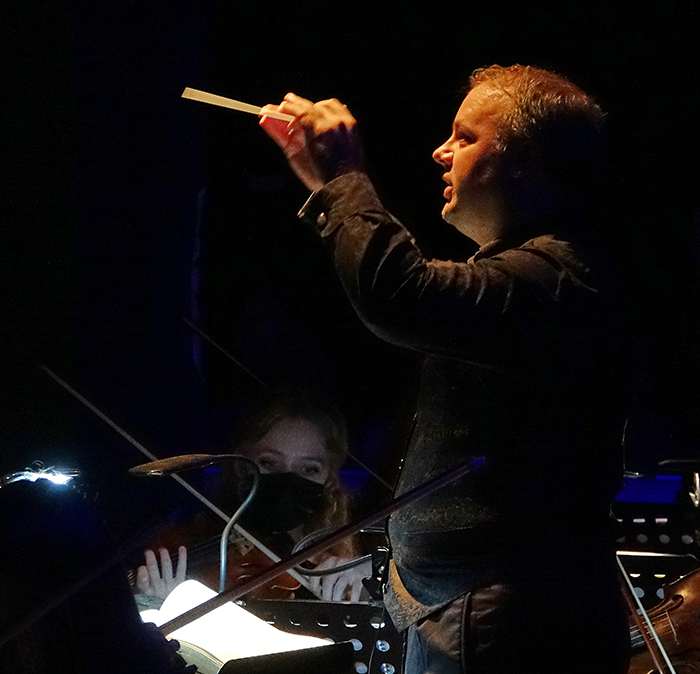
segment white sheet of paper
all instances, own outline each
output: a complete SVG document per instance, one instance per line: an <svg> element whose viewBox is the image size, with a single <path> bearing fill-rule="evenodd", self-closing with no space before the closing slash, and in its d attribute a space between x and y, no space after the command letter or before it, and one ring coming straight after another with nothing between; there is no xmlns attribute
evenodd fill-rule
<svg viewBox="0 0 700 674"><path fill-rule="evenodd" d="M230 602L166 636L189 642L209 652L223 662L234 659L328 645L329 641L320 638L290 634L280 630L260 619L234 603ZM159 610L150 609L140 612L144 622L152 622L159 626L173 619L216 595L216 593L197 581L189 580L181 584L168 596Z"/></svg>

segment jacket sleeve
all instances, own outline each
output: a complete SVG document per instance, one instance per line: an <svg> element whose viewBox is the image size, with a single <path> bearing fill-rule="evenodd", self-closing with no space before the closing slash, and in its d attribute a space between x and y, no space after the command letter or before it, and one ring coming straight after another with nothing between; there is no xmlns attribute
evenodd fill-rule
<svg viewBox="0 0 700 674"><path fill-rule="evenodd" d="M521 347L535 338L532 331L535 325L540 340L556 339L561 311L571 312L574 305L592 300L596 293L587 283L586 272L566 243L543 237L492 256L466 262L439 261L425 259L407 231L383 206L367 176L359 172L338 177L311 198L300 214L315 225L329 250L345 291L362 321L381 338L404 347L488 365L508 365L510 360L522 357Z"/></svg>

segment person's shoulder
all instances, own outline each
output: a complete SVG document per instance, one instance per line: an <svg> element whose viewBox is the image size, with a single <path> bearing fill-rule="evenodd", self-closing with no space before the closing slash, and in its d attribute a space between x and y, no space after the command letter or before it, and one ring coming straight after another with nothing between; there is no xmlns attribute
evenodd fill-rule
<svg viewBox="0 0 700 674"><path fill-rule="evenodd" d="M491 259L510 271L511 276L527 281L533 281L539 285L543 284L552 288L556 295L565 287L573 286L590 289L597 285L594 268L599 265L591 264L592 260L587 250L576 241L557 234L544 234L535 236L502 251Z"/></svg>
<svg viewBox="0 0 700 674"><path fill-rule="evenodd" d="M568 238L553 234L547 234L534 237L517 247L517 251L533 254L545 259L556 266L560 266L583 273L587 271L589 266L586 260L587 256L583 247L572 240Z"/></svg>
<svg viewBox="0 0 700 674"><path fill-rule="evenodd" d="M516 248L521 249L530 250L528 249L540 250L557 254L566 255L575 254L575 245L567 238L553 234L544 234L529 239Z"/></svg>

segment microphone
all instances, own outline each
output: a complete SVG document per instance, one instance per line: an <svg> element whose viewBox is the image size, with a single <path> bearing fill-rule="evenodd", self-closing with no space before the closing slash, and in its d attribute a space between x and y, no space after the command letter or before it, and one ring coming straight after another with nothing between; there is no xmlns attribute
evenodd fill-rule
<svg viewBox="0 0 700 674"><path fill-rule="evenodd" d="M208 466L222 459L233 458L240 458L235 454L187 454L150 462L133 467L128 470L129 474L137 476L154 477L177 473L184 470L200 467ZM239 457L246 462L250 461L247 457Z"/></svg>

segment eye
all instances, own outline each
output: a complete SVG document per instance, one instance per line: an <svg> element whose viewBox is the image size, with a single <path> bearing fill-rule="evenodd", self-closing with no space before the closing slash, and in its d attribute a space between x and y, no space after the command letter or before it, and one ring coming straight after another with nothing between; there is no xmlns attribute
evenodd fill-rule
<svg viewBox="0 0 700 674"><path fill-rule="evenodd" d="M262 457L264 458L259 458L257 462L260 469L264 471L269 471L273 470L277 467L277 463L273 458L268 458Z"/></svg>
<svg viewBox="0 0 700 674"><path fill-rule="evenodd" d="M476 138L475 134L466 128L460 125L454 129L454 136L457 141L461 144L471 144L475 142Z"/></svg>
<svg viewBox="0 0 700 674"><path fill-rule="evenodd" d="M310 479L315 479L323 476L325 468L323 464L315 461L311 463L307 463L302 465L299 473L302 477L306 477Z"/></svg>

